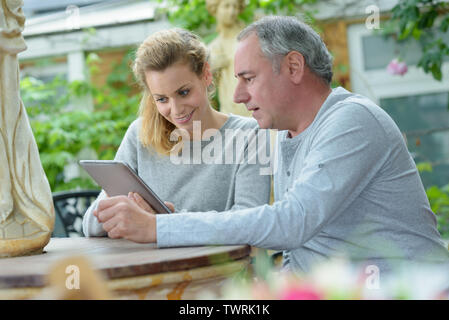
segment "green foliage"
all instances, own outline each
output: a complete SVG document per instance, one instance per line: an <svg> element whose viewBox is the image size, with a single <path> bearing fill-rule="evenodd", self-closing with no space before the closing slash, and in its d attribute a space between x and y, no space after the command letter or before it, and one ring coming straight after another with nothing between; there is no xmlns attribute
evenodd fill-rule
<svg viewBox="0 0 449 320"><path fill-rule="evenodd" d="M86 82L75 81L70 83L60 77L55 77L52 82L47 83L31 78L26 78L21 81L21 96L27 109L30 122L40 153L41 161L53 192L63 190L82 188L97 188L91 179L86 177L79 177L68 180L64 175L64 168L69 164L77 161L77 156L82 150L91 149L96 151L99 159L113 159L117 149L129 125L136 117L140 96L132 93L129 81L130 72L124 68L128 63L130 56L128 55L121 64L117 65L109 77L106 85L100 88ZM70 101L90 94L94 102L94 110L87 110L71 107ZM98 60L98 56L91 54L87 59L92 72L96 72L95 64Z"/></svg>
<svg viewBox="0 0 449 320"><path fill-rule="evenodd" d="M210 15L206 8L206 0L157 0L161 3L164 3L168 9L165 9L170 21L175 25L196 32L204 37L205 42L209 42L211 37L211 30L216 21L214 17ZM276 14L293 15L301 13L307 20L313 20L313 12L304 8L304 5L316 3L316 0L248 0L244 10L240 15L240 19L246 23L251 23L258 12L266 14Z"/></svg>
<svg viewBox="0 0 449 320"><path fill-rule="evenodd" d="M417 41L420 45L422 49L422 54L417 65L418 68L422 68L424 72L432 74L434 79L441 81L443 77L442 66L444 59L449 56L448 30L449 26L449 2L426 0L399 0L396 6L392 9L391 16L391 20L385 26L384 33L393 36L399 43L407 41ZM438 222L438 229L444 238L449 238L449 184L441 188L435 186L429 187L426 191L432 210L436 214ZM417 167L420 172L432 172L432 167L430 163L418 163Z"/></svg>
<svg viewBox="0 0 449 320"><path fill-rule="evenodd" d="M417 66L422 69L427 73L431 73L436 80L442 81L442 64L444 60L449 54L449 47L447 41L445 42L443 36L448 33L449 23L449 2L426 0L400 0L392 10L391 22L386 27L386 32L392 32L392 35L399 41L415 40L419 42L422 48L422 55Z"/></svg>
<svg viewBox="0 0 449 320"><path fill-rule="evenodd" d="M171 8L167 12L169 19L174 25L191 30L195 30L197 31L202 28L209 29L215 22L214 18L210 16L206 8L206 0L170 0L166 1L160 0L158 1L166 3L168 8Z"/></svg>
<svg viewBox="0 0 449 320"><path fill-rule="evenodd" d="M432 167L431 163L427 162L419 162L421 163L417 163L416 165L419 172L431 172L433 171L433 167Z"/></svg>
<svg viewBox="0 0 449 320"><path fill-rule="evenodd" d="M427 189L426 191L429 201L431 205L432 211L436 213L438 224L438 228L443 238L449 238L449 184L441 188L436 187L438 186L433 186Z"/></svg>
<svg viewBox="0 0 449 320"><path fill-rule="evenodd" d="M449 184L440 188L438 186L434 186L427 188L426 193L429 200L432 211L436 214L437 221L438 225L438 229L443 238L448 239L449 237ZM432 171L432 165L427 162L417 163L418 172Z"/></svg>

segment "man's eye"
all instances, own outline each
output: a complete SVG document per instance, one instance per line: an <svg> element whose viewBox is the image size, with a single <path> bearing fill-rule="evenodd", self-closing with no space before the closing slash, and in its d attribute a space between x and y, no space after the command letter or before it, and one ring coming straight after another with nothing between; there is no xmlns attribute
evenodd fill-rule
<svg viewBox="0 0 449 320"><path fill-rule="evenodd" d="M245 78L245 81L249 83L251 83L253 81L254 77L249 77L251 78Z"/></svg>

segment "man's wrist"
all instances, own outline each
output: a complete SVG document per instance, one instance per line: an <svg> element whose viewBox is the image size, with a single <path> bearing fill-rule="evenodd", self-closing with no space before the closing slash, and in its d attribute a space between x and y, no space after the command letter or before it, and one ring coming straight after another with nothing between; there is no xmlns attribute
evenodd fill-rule
<svg viewBox="0 0 449 320"><path fill-rule="evenodd" d="M149 221L149 237L148 242L153 243L157 243L157 219L155 214L150 214Z"/></svg>

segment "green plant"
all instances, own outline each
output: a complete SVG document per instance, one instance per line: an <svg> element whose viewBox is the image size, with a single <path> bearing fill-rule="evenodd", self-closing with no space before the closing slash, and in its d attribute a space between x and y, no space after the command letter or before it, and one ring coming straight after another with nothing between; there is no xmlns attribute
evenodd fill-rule
<svg viewBox="0 0 449 320"><path fill-rule="evenodd" d="M422 51L417 67L422 69L424 72L432 74L434 79L441 81L443 77L442 68L442 64L449 55L449 43L447 43L447 34L449 27L449 3L445 1L423 0L400 0L393 8L391 12L391 18L389 22L385 24L383 33L389 36L393 36L399 43L407 41L416 41L420 44ZM441 187L435 186L427 188L426 192L432 209L437 218L439 231L444 238L449 238L449 185ZM432 167L430 163L425 162L416 164L419 172L432 171Z"/></svg>
<svg viewBox="0 0 449 320"><path fill-rule="evenodd" d="M215 18L209 14L206 8L206 0L157 0L169 9L163 9L167 14L169 19L173 24L196 32L203 36L206 43L212 40L217 35L210 30L215 23ZM240 17L244 22L249 23L253 21L258 11L266 14L275 14L294 15L300 13L309 20L313 20L313 11L306 9L305 5L317 3L317 0L248 0L245 7Z"/></svg>
<svg viewBox="0 0 449 320"><path fill-rule="evenodd" d="M448 31L449 25L449 3L445 1L423 0L400 0L394 7L391 12L391 18L385 27L385 33L392 36L399 42L411 40L416 41L421 45L422 50L422 54L417 66L422 69L427 73L431 73L434 78L441 81L443 76L442 71L442 65L445 58L449 56L449 45L444 38Z"/></svg>
<svg viewBox="0 0 449 320"><path fill-rule="evenodd" d="M429 187L426 191L428 197L430 202L432 211L436 214L438 225L438 229L443 238L448 239L449 237L449 184L440 188L436 186Z"/></svg>
<svg viewBox="0 0 449 320"><path fill-rule="evenodd" d="M436 215L438 227L438 229L443 238L448 239L449 237L449 184L442 187L432 186L426 189L426 193L432 210ZM421 162L417 164L417 168L420 173L425 171L430 172L433 170L431 163L427 162Z"/></svg>
<svg viewBox="0 0 449 320"><path fill-rule="evenodd" d="M132 92L130 82L130 70L123 67L129 63L130 55L129 53L110 75L105 86L99 87L83 81L75 81L70 83L60 77L56 77L48 84L33 78L26 78L21 81L21 96L26 107L32 129L39 149L41 161L53 192L63 190L82 188L97 188L90 178L79 177L71 178L64 176L64 168L71 163L76 162L78 154L83 150L90 149L96 151L99 159L112 159L129 125L136 117L140 96ZM90 95L94 102L93 110L86 110L69 107L73 98ZM87 59L91 72L95 72L95 65L99 58L92 54Z"/></svg>

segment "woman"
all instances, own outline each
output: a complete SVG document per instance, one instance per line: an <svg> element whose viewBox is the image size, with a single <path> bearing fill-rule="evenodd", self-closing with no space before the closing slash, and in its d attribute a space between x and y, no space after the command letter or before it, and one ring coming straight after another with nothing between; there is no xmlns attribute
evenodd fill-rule
<svg viewBox="0 0 449 320"><path fill-rule="evenodd" d="M197 36L185 30L179 29L159 31L147 38L138 49L133 69L135 75L143 90L143 96L140 107L138 119L131 124L117 152L115 159L125 162L133 168L161 199L170 200L178 211L222 211L256 206L268 203L270 192L270 175L260 175L260 167L255 160L255 150L250 147L257 137L257 122L253 119L221 113L211 107L209 99L212 77L207 57L207 49ZM139 242L145 242L146 228L146 212L152 210L139 195L131 194L126 197L113 197L112 203L107 212L115 216L103 226L98 220L96 209L100 200L107 198L103 190L98 198L86 212L83 222L83 231L86 236L100 236L108 234L111 238L117 237L117 228L127 229L127 234L124 238ZM231 162L229 154L235 150ZM181 145L176 137L182 137ZM111 203L110 198L102 203Z"/></svg>

